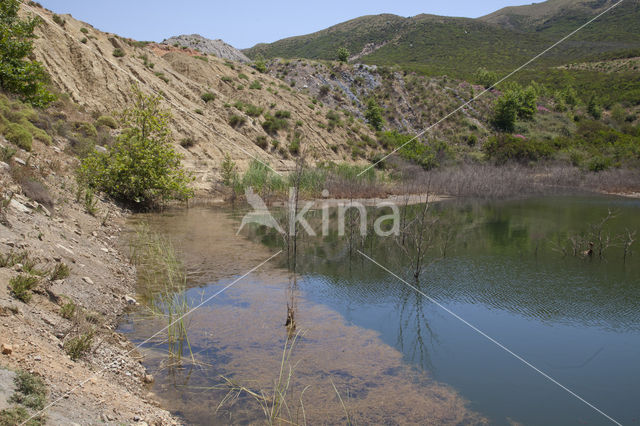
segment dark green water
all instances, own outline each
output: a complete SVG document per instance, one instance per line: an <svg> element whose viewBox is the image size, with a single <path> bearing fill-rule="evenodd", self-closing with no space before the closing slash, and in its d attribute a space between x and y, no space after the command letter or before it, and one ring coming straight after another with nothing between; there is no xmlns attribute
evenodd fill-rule
<svg viewBox="0 0 640 426"><path fill-rule="evenodd" d="M640 246L624 261L621 247L611 247L602 258L563 256L557 250L572 235L586 230L613 209L617 215L605 228L605 234L618 235L627 229L640 230L640 201L609 197L569 198L547 198L487 203L446 203L437 207L443 218L450 218L455 236L443 257L437 249L427 259L436 261L425 269L417 285L421 291L496 340L623 425L640 422ZM322 318L338 316L345 326L375 335L375 344L398 352L405 372L396 376L395 382L411 382L419 395L423 375L450 387L469 403L467 407L495 424L612 424L608 419L351 249L343 238L304 238L299 244L296 291L302 324L311 331L320 327ZM214 415L215 403L223 393L197 391L220 383L219 374L250 373L252 363L239 364L240 352L252 351L277 358L284 341L282 322L289 283L275 267L236 286L195 314L191 328L195 350L212 367L198 367L192 375L160 369L154 391L190 423L250 422L260 418L245 398L238 407L250 414L233 417L233 411ZM189 293L195 301L207 296L243 272L242 268L277 251L277 237L264 229L252 228L237 237L256 242L266 251L252 256L240 243L213 237L203 224L224 218L237 227L243 212L197 209L146 218L152 226L166 233L183 253L194 287ZM413 284L412 264L394 240L372 239L359 246L365 253ZM329 331L302 344L317 351L340 351ZM136 341L142 341L153 329L133 317L121 327ZM369 418L363 413L352 414L362 422L404 423L401 413L389 409L385 416ZM359 382L345 355L345 365L335 365L345 387ZM277 316L277 323L265 326L270 332L252 331L242 320L268 322ZM313 358L306 358L305 371L310 381L327 374L324 368L317 377ZM359 392L364 395L381 385L365 378ZM315 305L326 311L305 323L305 312L313 312ZM236 319L214 316L222 310L244 314ZM352 405L365 412L366 405L358 405L358 392L353 392ZM146 362L151 369L161 366L157 355ZM249 316L258 310L264 314L259 320ZM245 255L254 257L245 265L239 260Z"/></svg>

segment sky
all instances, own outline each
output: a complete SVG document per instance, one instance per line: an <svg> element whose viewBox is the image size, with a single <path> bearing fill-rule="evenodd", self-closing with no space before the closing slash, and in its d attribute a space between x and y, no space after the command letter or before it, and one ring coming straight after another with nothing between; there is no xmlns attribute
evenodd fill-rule
<svg viewBox="0 0 640 426"><path fill-rule="evenodd" d="M261 42L272 42L283 38L311 33L359 16L384 13L390 13L406 17L424 13L450 16L479 17L506 6L531 4L531 0L422 0L329 0L306 2L290 0L232 1L184 0L180 1L150 0L38 0L42 5L58 14L69 13L75 18L87 22L100 30L139 40L160 41L174 35L197 33L207 38L216 39L220 38L237 48L247 48Z"/></svg>

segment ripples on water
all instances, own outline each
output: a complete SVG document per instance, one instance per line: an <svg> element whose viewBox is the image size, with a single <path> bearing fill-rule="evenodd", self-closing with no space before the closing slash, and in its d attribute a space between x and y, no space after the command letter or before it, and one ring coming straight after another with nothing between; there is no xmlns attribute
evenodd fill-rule
<svg viewBox="0 0 640 426"><path fill-rule="evenodd" d="M311 423L347 421L331 381L345 394L349 414L360 423L402 424L407 423L479 423L486 417L496 424L604 424L604 418L361 257L351 256L341 240L306 239L300 243L299 274L295 281L296 318L299 328L308 331L293 352L299 362L292 389L294 394L311 385L304 395L306 414ZM640 258L637 254L623 263L620 250L612 249L605 260L564 258L552 249L555 242L601 218L611 206L620 213L610 226L613 233L627 228L640 229L639 202L601 197L564 199L553 198L497 203L441 206L442 212L458 219L461 228L457 240L444 260L431 264L419 282L421 290L491 335L624 424L640 417L636 402L640 391ZM154 389L169 407L191 423L229 422L240 423L260 421L261 415L252 398L244 397L215 415L215 408L226 391L212 388L221 384L220 375L230 376L257 389L269 388L278 369L286 332L283 325L292 286L290 274L270 264L263 271L243 281L194 315L190 325L190 336L201 365L193 369L161 369ZM189 291L194 300L209 294L271 255L278 239L260 229L250 229L248 235L235 237L239 212L200 209L144 218L169 236L183 254L191 285L204 287ZM402 255L392 244L376 240L367 253L401 275L412 276ZM157 325L135 317L123 327L135 342L150 334ZM152 369L162 366L162 343L149 348L146 363Z"/></svg>

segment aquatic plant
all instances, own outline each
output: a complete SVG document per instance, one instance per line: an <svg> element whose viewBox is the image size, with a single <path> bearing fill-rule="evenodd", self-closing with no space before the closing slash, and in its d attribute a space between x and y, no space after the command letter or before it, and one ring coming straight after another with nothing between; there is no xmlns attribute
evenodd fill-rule
<svg viewBox="0 0 640 426"><path fill-rule="evenodd" d="M186 271L172 244L165 238L158 234L151 232L147 224L141 224L137 229L135 237L131 244L131 259L138 269L138 278L145 292L142 297L147 301L147 306L151 315L155 317L163 318L168 325L166 329L166 340L169 357L172 361L180 362L185 351L187 349L194 364L195 361L188 338L188 326L183 317L191 309L186 292Z"/></svg>

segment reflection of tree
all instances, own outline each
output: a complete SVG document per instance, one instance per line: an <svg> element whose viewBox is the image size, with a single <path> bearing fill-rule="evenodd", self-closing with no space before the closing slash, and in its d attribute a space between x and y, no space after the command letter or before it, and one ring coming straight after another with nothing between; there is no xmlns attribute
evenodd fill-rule
<svg viewBox="0 0 640 426"><path fill-rule="evenodd" d="M407 355L414 364L417 360L423 368L433 371L433 366L429 351L429 346L433 347L434 343L438 343L437 337L431 328L424 312L425 301L423 296L408 287L402 285L402 291L399 300L399 316L397 340L397 345L401 351ZM414 335L408 338L410 342L405 342L405 331L413 329Z"/></svg>

